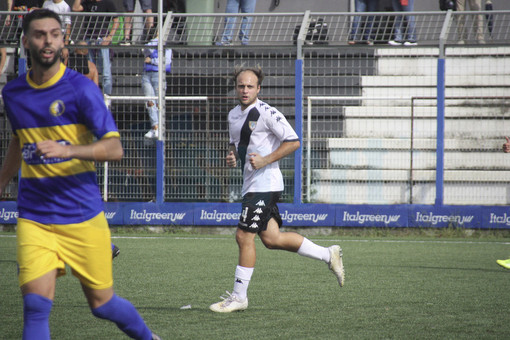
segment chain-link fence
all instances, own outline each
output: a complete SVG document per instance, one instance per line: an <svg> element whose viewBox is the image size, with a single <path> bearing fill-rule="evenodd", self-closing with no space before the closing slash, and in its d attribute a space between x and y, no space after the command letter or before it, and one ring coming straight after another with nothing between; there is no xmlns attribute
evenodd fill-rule
<svg viewBox="0 0 510 340"><path fill-rule="evenodd" d="M296 189L304 202L354 204L392 204L399 203L432 204L436 196L437 60L445 50L446 68L444 204L509 204L510 198L506 186L510 165L501 148L507 128L510 50L505 47L508 42L510 11L485 12L346 13L306 13L234 15L175 14L153 15L154 28L147 27L150 15L121 13L115 18L102 14L71 13L70 55L74 54L79 41L96 41L87 32L98 27L105 34L111 31L115 20L119 24L109 49L113 79L111 109L121 133L125 156L121 162L99 166L98 174L107 201L152 201L157 199L157 187L164 187L163 201L216 202L239 200L242 179L240 169L226 168L224 159L228 145L227 112L237 104L231 74L236 64L261 65L266 75L259 98L282 111L292 124L302 119L303 168L301 185L295 186L295 164L293 155L280 162L286 184L284 200L291 202ZM172 71L166 75L165 117L160 140L143 137L151 127L141 85L146 44L154 37L160 17L164 48L173 50ZM16 21L5 24L7 12L0 12L0 45L9 47L11 61L8 77L12 78L19 63L19 33ZM164 144L163 180L157 181L158 141ZM3 154L11 134L3 115L0 139ZM130 36L125 37L124 22L130 16L133 24ZM296 71L296 60L303 60L303 78ZM104 71L99 64L99 85L104 89ZM15 199L16 192L14 184L7 193L8 198ZM90 44L88 49L99 51L106 46ZM303 103L296 103L296 90L304 98ZM399 40L397 27L403 35Z"/></svg>

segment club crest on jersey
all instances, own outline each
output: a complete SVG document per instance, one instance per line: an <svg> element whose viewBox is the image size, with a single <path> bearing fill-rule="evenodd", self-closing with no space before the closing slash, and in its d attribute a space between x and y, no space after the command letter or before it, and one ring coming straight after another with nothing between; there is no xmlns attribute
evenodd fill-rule
<svg viewBox="0 0 510 340"><path fill-rule="evenodd" d="M252 132L256 127L257 123L257 122L258 121L249 121L249 127Z"/></svg>
<svg viewBox="0 0 510 340"><path fill-rule="evenodd" d="M65 110L65 106L63 101L61 100L57 100L50 104L49 110L50 114L55 117L61 116L64 112Z"/></svg>

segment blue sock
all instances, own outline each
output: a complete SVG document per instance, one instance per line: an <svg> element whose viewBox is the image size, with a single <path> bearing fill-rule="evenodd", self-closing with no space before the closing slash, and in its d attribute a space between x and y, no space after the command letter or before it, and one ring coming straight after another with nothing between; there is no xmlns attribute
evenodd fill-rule
<svg viewBox="0 0 510 340"><path fill-rule="evenodd" d="M49 299L40 295L31 293L23 296L24 325L23 330L23 340L40 339L50 339L49 318L53 302Z"/></svg>
<svg viewBox="0 0 510 340"><path fill-rule="evenodd" d="M152 331L148 328L136 309L130 302L114 294L110 301L99 307L92 310L93 315L99 318L109 320L113 322L126 334L132 338L143 340L148 340L152 339Z"/></svg>

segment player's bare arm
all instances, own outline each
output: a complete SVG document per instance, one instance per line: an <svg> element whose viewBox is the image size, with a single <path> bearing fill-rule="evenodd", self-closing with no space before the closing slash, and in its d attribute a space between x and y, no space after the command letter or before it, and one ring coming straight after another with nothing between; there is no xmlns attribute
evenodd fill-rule
<svg viewBox="0 0 510 340"><path fill-rule="evenodd" d="M257 153L252 153L248 154L249 158L249 162L254 169L258 169L262 168L267 165L277 161L283 158L297 150L300 146L300 141L289 141L287 142L283 142L275 151L270 154L263 156Z"/></svg>
<svg viewBox="0 0 510 340"><path fill-rule="evenodd" d="M0 197L3 193L5 188L9 182L17 173L21 165L21 154L19 146L19 137L13 136L10 141L8 147L3 163L2 167L0 170Z"/></svg>
<svg viewBox="0 0 510 340"><path fill-rule="evenodd" d="M107 161L118 161L122 159L123 155L123 149L119 138L115 137L110 138L105 138L87 145L62 145L55 141L51 140L42 141L37 143L37 153L45 158L72 158L102 162Z"/></svg>

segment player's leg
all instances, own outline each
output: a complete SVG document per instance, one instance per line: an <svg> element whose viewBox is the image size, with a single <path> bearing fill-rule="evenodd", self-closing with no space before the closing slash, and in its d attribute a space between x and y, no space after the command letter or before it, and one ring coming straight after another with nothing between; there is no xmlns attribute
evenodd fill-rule
<svg viewBox="0 0 510 340"><path fill-rule="evenodd" d="M211 310L216 312L225 313L242 310L245 310L248 306L247 290L253 273L256 260L256 253L255 240L256 232L247 231L240 228L238 228L236 234L236 240L239 250L239 258L235 273L234 288L231 295L227 290L227 295L222 297L223 300L210 306Z"/></svg>
<svg viewBox="0 0 510 340"><path fill-rule="evenodd" d="M40 340L50 339L49 317L51 312L55 291L55 285L57 274L57 270L55 269L44 275L21 286L21 290L23 298L23 339L42 339Z"/></svg>
<svg viewBox="0 0 510 340"><path fill-rule="evenodd" d="M116 257L120 254L120 250L115 244L111 243L112 253L112 259Z"/></svg>
<svg viewBox="0 0 510 340"><path fill-rule="evenodd" d="M268 223L266 229L259 234L264 245L269 249L279 249L298 253L299 255L308 257L314 259L323 261L328 264L329 268L336 276L340 286L343 286L345 277L344 272L341 248L337 245L332 246L327 248L316 244L308 239L297 233L293 232L281 232L279 229L279 224L273 217Z"/></svg>
<svg viewBox="0 0 510 340"><path fill-rule="evenodd" d="M72 268L73 274L80 280L82 288L92 312L96 317L114 322L123 332L135 339L152 339L152 333L143 320L134 306L128 301L115 295L113 288L111 243L110 231L104 213L100 214L85 222L66 225L58 228L60 248L60 257Z"/></svg>
<svg viewBox="0 0 510 340"><path fill-rule="evenodd" d="M133 338L147 340L153 339L152 333L136 309L131 302L116 295L111 287L104 289L93 289L82 284L82 287L92 312L96 317L114 322L124 333Z"/></svg>
<svg viewBox="0 0 510 340"><path fill-rule="evenodd" d="M23 300L23 339L50 339L49 318L54 299L56 278L58 274L58 269L64 271L65 265L58 257L55 247L55 235L48 226L29 220L19 218L17 226L17 262L19 270L18 278Z"/></svg>

